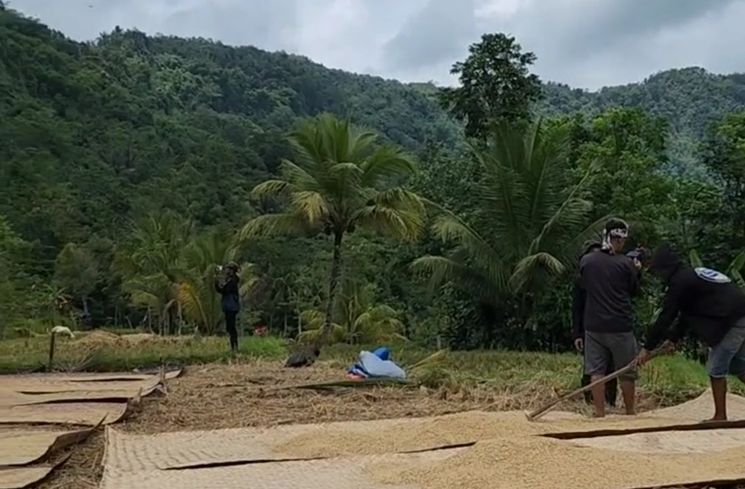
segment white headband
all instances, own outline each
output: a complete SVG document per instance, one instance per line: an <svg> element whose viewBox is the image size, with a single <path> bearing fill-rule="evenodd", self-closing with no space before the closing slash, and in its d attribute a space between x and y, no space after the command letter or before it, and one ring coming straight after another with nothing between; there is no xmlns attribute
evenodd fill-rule
<svg viewBox="0 0 745 489"><path fill-rule="evenodd" d="M620 238L624 239L628 238L628 228L619 228L621 227L608 230L604 233L602 245L602 249L606 251L611 251L613 248L611 244L611 238Z"/></svg>

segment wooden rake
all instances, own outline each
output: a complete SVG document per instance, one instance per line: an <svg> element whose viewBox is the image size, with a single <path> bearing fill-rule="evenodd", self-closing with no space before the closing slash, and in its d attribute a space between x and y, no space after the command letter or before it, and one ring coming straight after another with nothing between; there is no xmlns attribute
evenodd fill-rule
<svg viewBox="0 0 745 489"><path fill-rule="evenodd" d="M529 421L535 421L556 406L565 400L572 398L592 389L595 386L606 383L623 375L636 367L636 359L624 367L617 370L585 386L559 396L559 397L547 403L543 406L529 413L525 413L526 417ZM651 353L650 360L658 356L673 352L672 343L666 341L657 349Z"/></svg>

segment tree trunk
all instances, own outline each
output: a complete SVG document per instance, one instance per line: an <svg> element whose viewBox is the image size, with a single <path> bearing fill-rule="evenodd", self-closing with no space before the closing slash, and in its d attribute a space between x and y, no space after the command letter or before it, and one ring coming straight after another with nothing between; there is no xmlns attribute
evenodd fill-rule
<svg viewBox="0 0 745 489"><path fill-rule="evenodd" d="M340 277L342 260L341 253L343 234L340 232L334 235L334 243L332 257L332 262L329 280L328 294L325 315L325 320L314 346L319 350L326 342L332 331L332 318L336 299L338 282Z"/></svg>

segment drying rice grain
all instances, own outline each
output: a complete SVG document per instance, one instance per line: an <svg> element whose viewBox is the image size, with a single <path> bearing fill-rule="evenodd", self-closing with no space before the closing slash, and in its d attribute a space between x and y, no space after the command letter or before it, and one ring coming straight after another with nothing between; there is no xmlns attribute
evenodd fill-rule
<svg viewBox="0 0 745 489"><path fill-rule="evenodd" d="M390 466L373 466L368 469L370 475L377 481L398 486L407 484L428 489L469 489L486 488L495 489L576 487L586 489L625 489L687 483L717 479L734 479L742 475L743 452L738 449L708 455L647 455L579 447L569 442L539 437L497 439L478 443L473 447L447 460L403 470L392 471Z"/></svg>

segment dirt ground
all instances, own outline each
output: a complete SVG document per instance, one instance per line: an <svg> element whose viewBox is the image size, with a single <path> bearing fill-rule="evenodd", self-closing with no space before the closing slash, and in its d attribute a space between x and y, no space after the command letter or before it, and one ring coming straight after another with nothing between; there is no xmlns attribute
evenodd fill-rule
<svg viewBox="0 0 745 489"><path fill-rule="evenodd" d="M485 390L453 391L395 387L372 387L323 391L300 389L281 389L288 386L344 379L343 370L332 364L319 364L309 369L294 370L282 368L280 363L258 361L246 364L198 366L187 368L182 376L169 382L167 396L145 398L139 408L125 421L116 427L127 431L143 433L196 429L200 430L302 423L429 416L474 410L530 409L552 397L552 392L496 392ZM97 489L102 470L101 463L104 446L104 433L98 432L85 443L74 448L70 459L46 481L40 485L40 489ZM582 403L561 406L562 410L587 410Z"/></svg>

